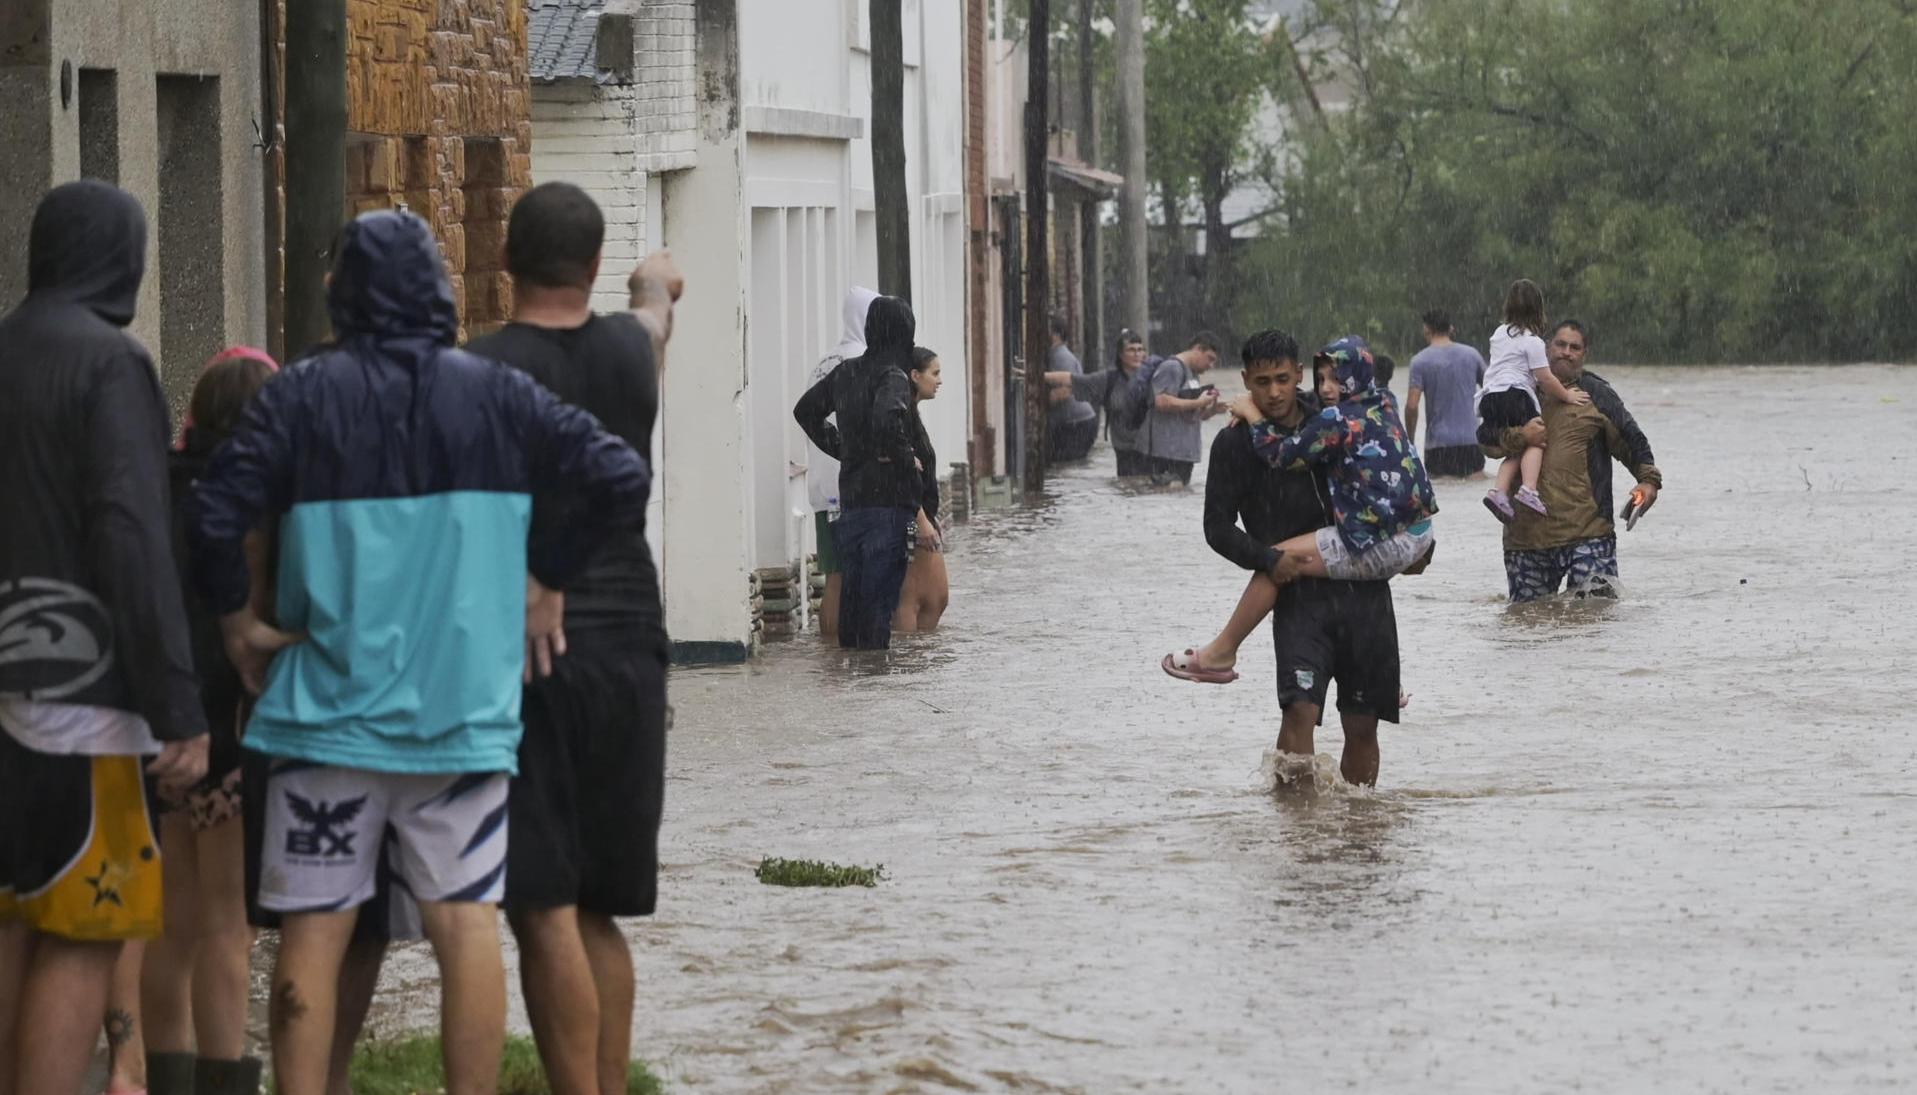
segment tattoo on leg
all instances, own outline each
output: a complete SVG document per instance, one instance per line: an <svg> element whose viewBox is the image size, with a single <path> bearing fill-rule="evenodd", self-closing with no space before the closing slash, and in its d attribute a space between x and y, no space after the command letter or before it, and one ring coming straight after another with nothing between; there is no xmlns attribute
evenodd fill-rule
<svg viewBox="0 0 1917 1095"><path fill-rule="evenodd" d="M293 981L283 981L276 987L269 1006L269 1025L275 1029L280 1029L303 1020L309 1009Z"/></svg>
<svg viewBox="0 0 1917 1095"><path fill-rule="evenodd" d="M116 1008L108 1008L104 1020L104 1030L108 1045L109 1053L115 1053L133 1038L135 1019L127 1010Z"/></svg>

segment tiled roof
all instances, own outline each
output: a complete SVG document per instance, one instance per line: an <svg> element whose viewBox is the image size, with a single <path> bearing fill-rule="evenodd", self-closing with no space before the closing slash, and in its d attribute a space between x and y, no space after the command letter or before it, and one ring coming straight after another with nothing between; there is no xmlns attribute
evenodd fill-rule
<svg viewBox="0 0 1917 1095"><path fill-rule="evenodd" d="M612 80L612 74L596 68L594 42L598 19L606 0L526 0L528 5L529 67L532 80L543 82L585 77L603 83Z"/></svg>

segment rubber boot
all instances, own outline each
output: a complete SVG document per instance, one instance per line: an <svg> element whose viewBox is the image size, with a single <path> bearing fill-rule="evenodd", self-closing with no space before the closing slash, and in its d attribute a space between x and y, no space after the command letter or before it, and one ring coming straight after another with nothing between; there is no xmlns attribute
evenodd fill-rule
<svg viewBox="0 0 1917 1095"><path fill-rule="evenodd" d="M248 1057L237 1060L217 1060L201 1058L198 1063L195 1095L259 1095L264 1065L260 1059Z"/></svg>
<svg viewBox="0 0 1917 1095"><path fill-rule="evenodd" d="M146 1056L147 1084L148 1095L196 1095L196 1058L192 1053L170 1052L149 1052Z"/></svg>

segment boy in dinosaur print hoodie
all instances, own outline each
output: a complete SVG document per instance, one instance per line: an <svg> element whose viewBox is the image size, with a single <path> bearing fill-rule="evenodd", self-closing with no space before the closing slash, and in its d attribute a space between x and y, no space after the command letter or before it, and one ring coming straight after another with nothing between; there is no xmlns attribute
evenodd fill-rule
<svg viewBox="0 0 1917 1095"><path fill-rule="evenodd" d="M1362 337L1346 336L1324 347L1313 357L1322 412L1289 428L1267 419L1248 395L1231 404L1231 414L1251 430L1252 449L1273 468L1295 471L1320 470L1328 483L1333 523L1272 546L1269 568L1253 576L1224 631L1211 643L1165 656L1160 668L1174 677L1200 683L1228 684L1237 678L1230 655L1276 604L1281 587L1299 576L1359 581L1380 580L1424 569L1436 545L1430 517L1439 510L1427 474L1386 391L1375 384L1374 358Z"/></svg>
<svg viewBox="0 0 1917 1095"><path fill-rule="evenodd" d="M1431 547L1430 518L1438 509L1430 481L1393 405L1374 381L1374 358L1362 337L1346 336L1322 348L1313 360L1324 410L1293 435L1266 421L1251 421L1253 448L1273 467L1300 470L1321 464L1328 480L1335 519L1335 537L1320 529L1317 545L1330 578L1387 579L1421 559Z"/></svg>

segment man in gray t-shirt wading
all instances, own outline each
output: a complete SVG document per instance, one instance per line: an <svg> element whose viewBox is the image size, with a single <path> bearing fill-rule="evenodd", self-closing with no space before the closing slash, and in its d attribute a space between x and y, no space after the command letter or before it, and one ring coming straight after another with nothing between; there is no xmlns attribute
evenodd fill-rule
<svg viewBox="0 0 1917 1095"><path fill-rule="evenodd" d="M1068 381L1068 385L1051 387L1047 426L1048 462L1083 460L1088 454L1098 434L1098 411L1091 403L1076 397ZM1067 345L1068 327L1063 318L1054 316L1050 323L1051 339L1047 373L1083 376L1083 365Z"/></svg>
<svg viewBox="0 0 1917 1095"><path fill-rule="evenodd" d="M1214 390L1197 393L1197 377L1216 365L1219 355L1217 338L1207 331L1195 335L1186 349L1157 363L1151 378L1154 402L1142 432L1154 479L1163 482L1175 481L1189 484L1194 465L1202 454L1202 421L1224 409Z"/></svg>
<svg viewBox="0 0 1917 1095"><path fill-rule="evenodd" d="M1484 461L1476 436L1477 422L1476 393L1485 372L1485 361L1475 348L1452 341L1452 322L1445 311L1433 309L1422 316L1423 334L1428 344L1410 363L1409 392L1403 415L1409 438L1416 443L1421 408L1428 408L1429 427L1421 455L1430 476L1482 478Z"/></svg>

